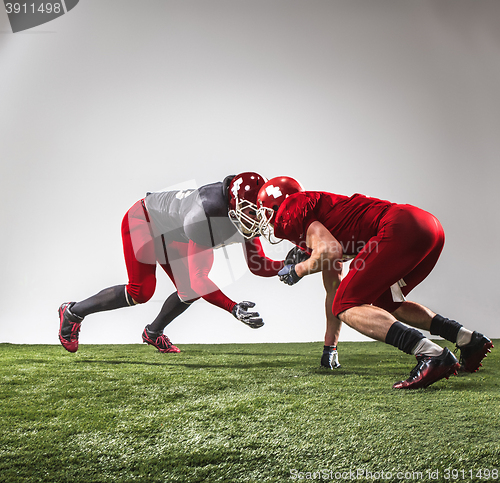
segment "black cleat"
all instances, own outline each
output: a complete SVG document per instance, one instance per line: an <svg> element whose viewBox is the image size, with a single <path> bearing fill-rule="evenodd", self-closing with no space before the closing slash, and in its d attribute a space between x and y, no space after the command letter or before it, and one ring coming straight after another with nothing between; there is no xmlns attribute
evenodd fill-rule
<svg viewBox="0 0 500 483"><path fill-rule="evenodd" d="M456 346L460 351L460 371L472 373L476 372L482 365L481 362L494 347L490 339L489 339L482 334L474 331L471 338L471 341L467 344L461 347Z"/></svg>
<svg viewBox="0 0 500 483"><path fill-rule="evenodd" d="M456 374L460 366L459 362L454 355L450 352L448 348L445 348L440 356L426 356L420 355L416 356L418 363L411 372L410 376L407 380L397 382L392 386L396 389L412 389L425 388L443 378L447 379L452 375Z"/></svg>
<svg viewBox="0 0 500 483"><path fill-rule="evenodd" d="M78 341L81 324L83 318L76 315L71 312L71 308L76 302L63 303L58 310L60 322L59 335L59 339L64 348L70 352L75 353L78 349Z"/></svg>

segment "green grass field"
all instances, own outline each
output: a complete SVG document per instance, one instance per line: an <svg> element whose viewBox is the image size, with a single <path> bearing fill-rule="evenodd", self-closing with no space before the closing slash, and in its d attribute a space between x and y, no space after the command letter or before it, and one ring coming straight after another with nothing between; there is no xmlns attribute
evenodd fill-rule
<svg viewBox="0 0 500 483"><path fill-rule="evenodd" d="M338 345L342 368L332 372L318 368L322 344L181 345L181 354L159 354L153 347L142 345L82 345L77 354L69 354L61 346L0 344L1 389L0 482L123 482L312 481L498 481L498 474L492 470L500 467L500 350L494 349L478 373L455 376L420 391L395 391L391 384L408 376L415 359L379 342L345 343Z"/></svg>

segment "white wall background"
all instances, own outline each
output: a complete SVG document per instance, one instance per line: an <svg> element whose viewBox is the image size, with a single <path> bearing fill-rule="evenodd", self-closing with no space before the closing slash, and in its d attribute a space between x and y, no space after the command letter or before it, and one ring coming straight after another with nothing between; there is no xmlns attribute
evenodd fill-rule
<svg viewBox="0 0 500 483"><path fill-rule="evenodd" d="M241 171L254 170L269 178L281 174L297 177L307 189L327 190L349 195L355 192L419 206L435 214L445 227L448 243L432 275L412 293L412 298L491 337L500 337L498 318L499 219L500 87L500 3L496 0L272 0L175 0L171 1L83 0L64 17L31 30L12 35L5 10L0 11L0 342L58 344L57 308L62 302L86 298L104 287L127 282L121 249L120 222L127 209L146 192L195 179L199 186ZM246 328L228 314L201 301L169 326L167 333L175 343L311 341L322 340L324 329L323 292L320 275L312 276L293 287L247 274L223 289L233 300L254 299L267 324L257 331ZM142 306L90 316L85 320L80 339L82 343L135 343L174 287L161 272L154 300ZM363 340L356 332L344 327L341 340ZM231 257L243 257L236 248Z"/></svg>

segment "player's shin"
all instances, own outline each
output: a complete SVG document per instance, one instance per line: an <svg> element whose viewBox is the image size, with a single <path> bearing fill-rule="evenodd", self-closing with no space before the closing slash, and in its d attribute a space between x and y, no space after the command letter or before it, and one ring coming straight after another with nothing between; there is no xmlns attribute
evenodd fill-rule
<svg viewBox="0 0 500 483"><path fill-rule="evenodd" d="M75 303L71 308L71 311L76 315L80 317L85 317L93 313L112 310L132 305L130 300L130 296L126 293L126 285L118 285L105 289L83 301Z"/></svg>
<svg viewBox="0 0 500 483"><path fill-rule="evenodd" d="M160 312L156 318L148 327L151 332L159 333L163 331L168 324L190 307L191 303L185 302L180 299L177 292L173 292L164 303Z"/></svg>
<svg viewBox="0 0 500 483"><path fill-rule="evenodd" d="M413 354L414 349L425 336L417 330L406 326L397 321L392 324L387 333L385 340L386 343L394 346L395 347L408 354ZM439 352L440 354L442 351L442 347Z"/></svg>

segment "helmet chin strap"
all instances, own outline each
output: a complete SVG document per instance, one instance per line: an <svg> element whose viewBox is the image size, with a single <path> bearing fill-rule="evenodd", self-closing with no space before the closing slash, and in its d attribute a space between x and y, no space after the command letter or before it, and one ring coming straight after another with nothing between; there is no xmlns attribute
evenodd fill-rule
<svg viewBox="0 0 500 483"><path fill-rule="evenodd" d="M274 230L272 226L269 226L266 231L266 232L262 234L270 244L275 245L276 245L282 242L284 240L274 236Z"/></svg>
<svg viewBox="0 0 500 483"><path fill-rule="evenodd" d="M271 222L275 214L273 209L261 206L257 211L257 217L259 221L258 231L269 243L274 245L279 243L283 241L283 239L276 238L274 235L274 229Z"/></svg>

